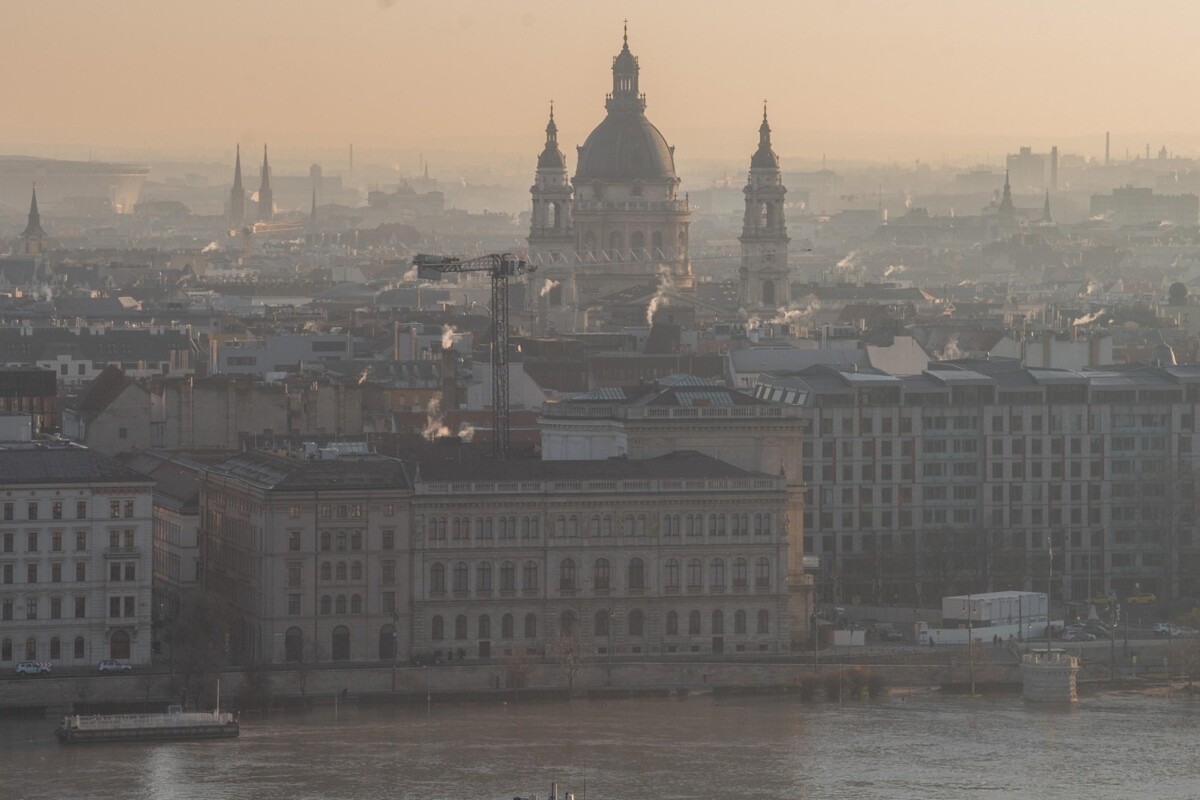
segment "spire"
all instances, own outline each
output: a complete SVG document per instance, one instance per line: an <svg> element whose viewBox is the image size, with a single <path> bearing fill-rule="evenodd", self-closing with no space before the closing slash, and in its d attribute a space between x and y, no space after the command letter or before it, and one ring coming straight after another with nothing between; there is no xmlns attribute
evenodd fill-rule
<svg viewBox="0 0 1200 800"><path fill-rule="evenodd" d="M273 219L274 207L273 194L270 177L270 169L266 144L264 144L264 154L259 192L258 193L258 220L263 221L269 221Z"/></svg>
<svg viewBox="0 0 1200 800"><path fill-rule="evenodd" d="M760 137L757 151L753 155L751 161L751 169L759 169L763 168L777 170L779 169L779 160L772 147L767 111L767 104L764 99L762 122L759 129Z"/></svg>
<svg viewBox="0 0 1200 800"><path fill-rule="evenodd" d="M28 217L27 226L20 236L24 238L45 237L46 235L40 223L40 215L37 203L36 190L36 184L34 184L32 190L31 203Z"/></svg>
<svg viewBox="0 0 1200 800"><path fill-rule="evenodd" d="M611 111L615 109L628 110L644 110L644 98L640 95L638 85L639 67L637 58L631 53L628 44L627 21L623 33L623 47L613 61L613 90L606 103L606 108Z"/></svg>
<svg viewBox="0 0 1200 800"><path fill-rule="evenodd" d="M554 119L553 101L551 101L549 119L546 128L546 138L544 148L538 159L537 165L539 169L566 170L566 165L565 157L559 148L557 141L557 126Z"/></svg>
<svg viewBox="0 0 1200 800"><path fill-rule="evenodd" d="M262 167L262 174L261 187L268 189L270 189L270 170L268 158L268 152L267 145L264 143L264 155Z"/></svg>
<svg viewBox="0 0 1200 800"><path fill-rule="evenodd" d="M1047 223L1052 223L1053 219L1051 214L1050 197L1050 193L1048 189L1045 194L1042 222Z"/></svg>
<svg viewBox="0 0 1200 800"><path fill-rule="evenodd" d="M235 164L235 172L233 186L234 191L243 190L242 171L240 159L240 142L237 146Z"/></svg>
<svg viewBox="0 0 1200 800"><path fill-rule="evenodd" d="M547 138L546 142L548 145L552 143L557 143L557 126L554 117L554 105L552 99L550 103L549 120L546 129Z"/></svg>
<svg viewBox="0 0 1200 800"><path fill-rule="evenodd" d="M767 113L767 101L764 99L763 110L763 119L759 130L760 134L760 147L765 147L770 148L771 144L770 137L770 130Z"/></svg>

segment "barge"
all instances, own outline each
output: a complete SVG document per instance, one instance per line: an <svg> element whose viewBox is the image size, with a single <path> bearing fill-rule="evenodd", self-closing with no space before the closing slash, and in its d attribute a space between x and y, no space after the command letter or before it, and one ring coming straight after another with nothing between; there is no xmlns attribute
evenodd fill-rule
<svg viewBox="0 0 1200 800"><path fill-rule="evenodd" d="M239 724L234 714L218 711L184 713L179 706L171 706L166 714L86 715L64 716L54 734L62 744L96 742L233 738L240 734Z"/></svg>

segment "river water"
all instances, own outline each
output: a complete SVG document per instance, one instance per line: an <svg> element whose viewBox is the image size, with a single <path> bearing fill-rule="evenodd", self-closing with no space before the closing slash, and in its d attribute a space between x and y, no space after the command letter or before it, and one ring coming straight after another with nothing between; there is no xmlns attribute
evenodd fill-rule
<svg viewBox="0 0 1200 800"><path fill-rule="evenodd" d="M245 798L505 800L535 794L546 800L552 780L587 800L856 798L1194 798L1200 796L1200 770L1195 761L1200 701L1117 694L1084 697L1074 710L1031 707L1018 698L963 698L921 694L872 702L806 704L777 698L619 700L515 705L417 708L329 709L244 721L240 739L224 742L56 745L50 720L0 721L0 797L18 799L176 800Z"/></svg>

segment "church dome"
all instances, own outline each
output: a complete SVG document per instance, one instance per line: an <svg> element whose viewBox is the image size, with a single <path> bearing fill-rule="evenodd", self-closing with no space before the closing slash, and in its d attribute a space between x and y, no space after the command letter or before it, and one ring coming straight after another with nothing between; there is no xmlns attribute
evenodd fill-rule
<svg viewBox="0 0 1200 800"><path fill-rule="evenodd" d="M579 149L577 170L574 179L576 185L597 180L605 182L660 181L677 181L672 149L658 129L639 111L616 110L611 112L592 132Z"/></svg>

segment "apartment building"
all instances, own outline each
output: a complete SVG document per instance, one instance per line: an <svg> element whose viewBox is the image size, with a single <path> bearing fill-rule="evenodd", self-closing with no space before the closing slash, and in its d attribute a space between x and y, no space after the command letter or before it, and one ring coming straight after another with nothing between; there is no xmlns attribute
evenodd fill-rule
<svg viewBox="0 0 1200 800"><path fill-rule="evenodd" d="M762 374L754 391L760 399L802 408L813 435L803 444L805 552L819 560L814 572L819 600L929 606L945 596L968 591L1051 589L1053 597L1079 601L1112 590L1119 594L1156 593L1161 597L1200 597L1200 538L1196 532L1200 452L1193 446L1200 403L1200 365L1108 367L1081 371L1024 368L1015 358L935 362L919 375L892 376L873 369L822 365L794 373Z"/></svg>
<svg viewBox="0 0 1200 800"><path fill-rule="evenodd" d="M151 652L151 554L152 480L95 451L76 446L59 444L6 443L0 446L0 669L22 660L46 661L55 666L86 666L111 657L135 664L149 663Z"/></svg>

